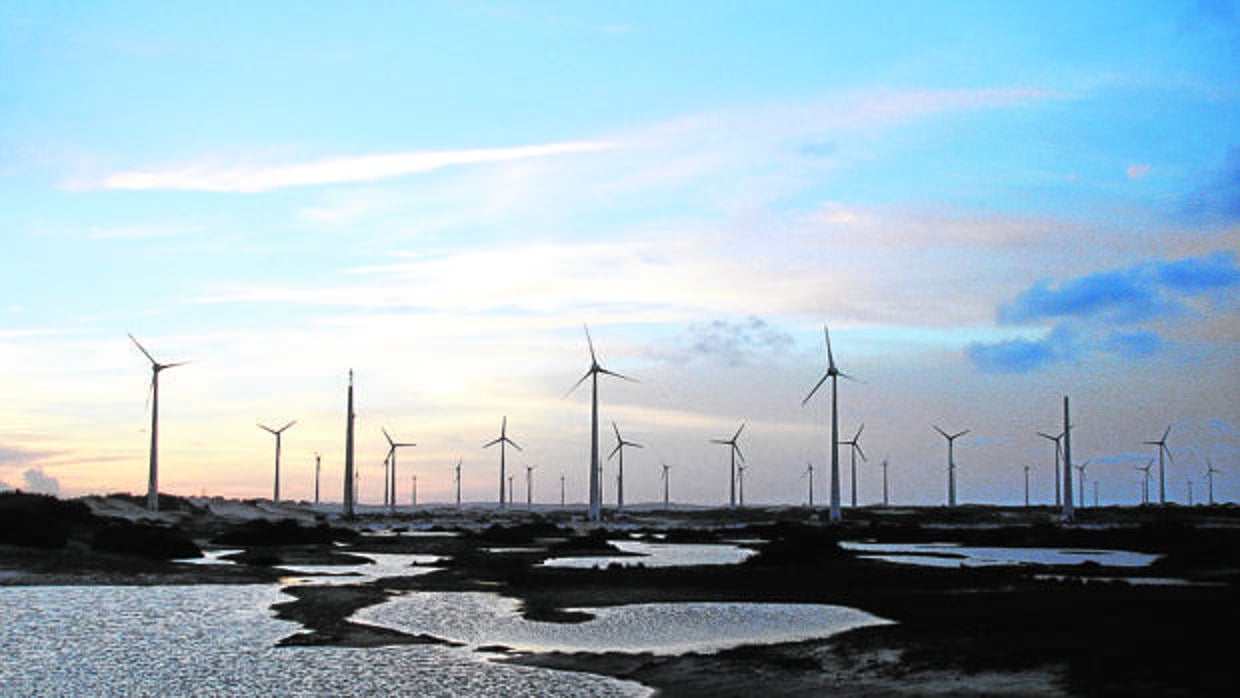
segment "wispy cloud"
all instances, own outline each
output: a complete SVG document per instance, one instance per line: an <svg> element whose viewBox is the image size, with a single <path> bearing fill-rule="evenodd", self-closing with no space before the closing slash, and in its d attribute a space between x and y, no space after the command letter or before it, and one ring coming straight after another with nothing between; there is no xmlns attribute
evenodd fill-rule
<svg viewBox="0 0 1240 698"><path fill-rule="evenodd" d="M1226 304L1233 288L1240 285L1240 266L1234 252L1222 251L1198 257L1150 261L1123 269L1105 271L1053 284L1041 281L999 308L999 323L1009 325L1054 323L1041 339L1017 339L991 343L973 343L966 348L966 355L975 367L987 372L1014 373L1033 371L1089 353L1100 353L1123 359L1142 359L1156 354L1164 344L1161 335L1148 325L1161 319L1198 314L1191 302L1205 297Z"/></svg>
<svg viewBox="0 0 1240 698"><path fill-rule="evenodd" d="M294 164L248 164L231 166L195 165L171 169L125 171L107 175L87 188L139 190L166 190L232 192L259 192L291 187L366 182L432 171L450 166L510 161L570 154L595 152L614 148L614 144L596 141L576 141L504 148L401 152L334 158Z"/></svg>
<svg viewBox="0 0 1240 698"><path fill-rule="evenodd" d="M657 358L677 362L687 361L696 358L709 358L720 359L730 365L745 365L756 358L790 350L794 343L792 336L760 317L751 316L743 321L731 321L719 319L708 322L691 324L685 333L674 341L674 346L654 348L650 353Z"/></svg>

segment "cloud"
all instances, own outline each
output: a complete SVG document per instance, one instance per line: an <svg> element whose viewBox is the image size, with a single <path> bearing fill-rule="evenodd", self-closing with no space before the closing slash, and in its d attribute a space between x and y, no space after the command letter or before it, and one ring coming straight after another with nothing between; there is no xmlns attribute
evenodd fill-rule
<svg viewBox="0 0 1240 698"><path fill-rule="evenodd" d="M455 165L501 162L568 154L594 152L614 148L612 144L593 141L578 141L503 148L433 151L414 151L336 158L289 165L245 165L230 167L199 165L170 170L128 171L111 174L94 184L92 188L138 190L162 190L236 192L259 192L290 187L365 182L431 171Z"/></svg>
<svg viewBox="0 0 1240 698"><path fill-rule="evenodd" d="M980 371L996 373L1016 373L1034 371L1087 354L1103 353L1127 360L1139 360L1158 354L1164 343L1157 331L1143 325L1171 316L1191 319L1205 314L1194 310L1191 302L1205 297L1225 304L1234 296L1229 291L1240 284L1240 265L1234 252L1221 251L1193 258L1148 261L1123 269L1100 272L1058 283L1039 282L997 310L1000 324L1036 324L1054 321L1042 339L1016 339L990 343L974 343L965 348L966 357ZM1116 324L1130 327L1121 331L1114 329Z"/></svg>
<svg viewBox="0 0 1240 698"><path fill-rule="evenodd" d="M721 359L730 365L745 365L757 357L788 351L793 346L794 340L790 334L778 329L763 319L752 316L743 321L733 322L718 319L710 322L692 324L677 342L678 346L672 349L663 348L651 351L658 358L679 362L701 357Z"/></svg>
<svg viewBox="0 0 1240 698"><path fill-rule="evenodd" d="M60 493L60 486L58 480L54 477L48 476L40 467L27 469L23 474L24 484L23 490L30 492L34 492L55 495Z"/></svg>
<svg viewBox="0 0 1240 698"><path fill-rule="evenodd" d="M1149 173L1151 166L1149 163L1141 163L1130 165L1126 170L1128 178L1132 180L1139 180Z"/></svg>

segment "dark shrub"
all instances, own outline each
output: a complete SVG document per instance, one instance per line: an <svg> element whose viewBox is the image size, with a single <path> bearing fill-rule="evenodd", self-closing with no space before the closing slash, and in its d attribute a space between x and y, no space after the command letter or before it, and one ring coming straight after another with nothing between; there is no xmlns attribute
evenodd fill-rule
<svg viewBox="0 0 1240 698"><path fill-rule="evenodd" d="M354 533L345 529L339 529L323 524L311 527L299 525L294 519L285 519L275 522L260 519L236 525L217 537L214 542L226 545L288 545L329 543L335 540L353 537Z"/></svg>
<svg viewBox="0 0 1240 698"><path fill-rule="evenodd" d="M182 558L193 558L202 556L201 549L179 530L169 527L123 521L117 521L106 525L96 530L91 546L97 550L164 560Z"/></svg>

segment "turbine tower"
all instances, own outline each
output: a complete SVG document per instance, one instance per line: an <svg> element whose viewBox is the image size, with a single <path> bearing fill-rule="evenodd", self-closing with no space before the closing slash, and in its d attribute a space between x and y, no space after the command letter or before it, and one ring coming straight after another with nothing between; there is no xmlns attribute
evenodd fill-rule
<svg viewBox="0 0 1240 698"><path fill-rule="evenodd" d="M532 472L538 466L529 466L525 466L526 474L527 496L527 510L532 510Z"/></svg>
<svg viewBox="0 0 1240 698"><path fill-rule="evenodd" d="M280 500L280 463L281 443L282 433L297 422L293 420L278 429L273 429L260 423L257 425L262 429L270 433L275 436L275 465L274 472L273 503L278 503Z"/></svg>
<svg viewBox="0 0 1240 698"><path fill-rule="evenodd" d="M955 439L968 433L971 430L966 430L950 435L935 424L933 428L948 441L948 506L953 508L956 504L956 493L955 472L956 466L954 462L954 443Z"/></svg>
<svg viewBox="0 0 1240 698"><path fill-rule="evenodd" d="M1154 458L1151 458L1145 467L1137 467L1136 470L1142 472L1142 504L1149 504L1149 486L1151 477L1150 472L1154 462Z"/></svg>
<svg viewBox="0 0 1240 698"><path fill-rule="evenodd" d="M456 508L459 510L461 506L461 467L464 459L458 459L458 462L455 467L455 500Z"/></svg>
<svg viewBox="0 0 1240 698"><path fill-rule="evenodd" d="M352 519L355 515L355 501L357 490L357 474L354 467L354 427L355 417L353 401L353 370L349 369L349 375L347 397L346 430L343 493L343 515L348 519Z"/></svg>
<svg viewBox="0 0 1240 698"><path fill-rule="evenodd" d="M1205 473L1208 485L1208 506L1214 506L1213 485L1213 477L1214 473L1223 472L1214 468L1211 462L1207 459L1207 469Z"/></svg>
<svg viewBox="0 0 1240 698"><path fill-rule="evenodd" d="M814 504L814 496L813 479L814 467L812 463L807 463L807 468L804 475L808 477L808 506L812 511Z"/></svg>
<svg viewBox="0 0 1240 698"><path fill-rule="evenodd" d="M151 363L152 375L150 387L151 420L147 504L147 508L152 511L158 511L158 380L160 372L166 369L182 365L187 362L160 364L138 341L133 335L127 335Z"/></svg>
<svg viewBox="0 0 1240 698"><path fill-rule="evenodd" d="M561 509L565 508L565 475L561 472L560 479L560 505Z"/></svg>
<svg viewBox="0 0 1240 698"><path fill-rule="evenodd" d="M1062 517L1065 522L1071 522L1075 519L1072 499L1072 486L1071 471L1072 467L1071 450L1071 430L1069 397L1065 395L1063 401L1063 429L1062 433L1063 443L1063 510Z"/></svg>
<svg viewBox="0 0 1240 698"><path fill-rule="evenodd" d="M1061 432L1058 436L1052 436L1043 432L1037 432L1039 436L1048 439L1054 443L1054 465L1053 472L1054 476L1055 502L1055 506L1061 506L1060 458L1061 450L1061 440L1065 434Z"/></svg>
<svg viewBox="0 0 1240 698"><path fill-rule="evenodd" d="M592 382L591 437L591 452L589 468L589 505L588 516L590 520L599 521L602 495L599 469L601 465L598 446L598 378L600 374L612 376L633 382L633 379L600 367L587 326L584 327L590 353L591 365L584 375L572 386L566 395L571 393L589 378Z"/></svg>
<svg viewBox="0 0 1240 698"><path fill-rule="evenodd" d="M744 473L747 468L747 466L742 465L737 467L738 502L738 506L744 508L744 490L743 486L744 478Z"/></svg>
<svg viewBox="0 0 1240 698"><path fill-rule="evenodd" d="M1146 445L1154 445L1158 447L1159 477L1159 504L1164 506L1166 502L1165 489L1165 469L1164 454L1168 457L1172 457L1171 451L1166 444L1167 438L1172 427L1169 425L1160 440L1148 441L1142 442Z"/></svg>
<svg viewBox="0 0 1240 698"><path fill-rule="evenodd" d="M1077 466L1073 466L1078 472L1078 479L1077 483L1078 491L1078 508L1085 509L1085 477L1086 469L1089 464L1088 460L1084 463Z"/></svg>
<svg viewBox="0 0 1240 698"><path fill-rule="evenodd" d="M831 489L830 521L835 522L841 520L838 445L838 377L852 378L839 371L834 361L827 327L824 323L824 332L828 365L826 372L801 403L804 407L822 385L830 378L831 382L831 431L830 435L831 467L830 485Z"/></svg>
<svg viewBox="0 0 1240 698"><path fill-rule="evenodd" d="M614 456L618 455L617 498L617 512L623 510L624 504L624 481L623 450L625 446L629 447L644 448L643 444L624 440L621 436L615 421L612 422L617 442L615 447L608 456L609 461Z"/></svg>
<svg viewBox="0 0 1240 698"><path fill-rule="evenodd" d="M417 505L417 477L415 473L411 477L411 506L416 507Z"/></svg>
<svg viewBox="0 0 1240 698"><path fill-rule="evenodd" d="M888 486L888 462L885 458L881 465L883 472L883 507L889 507Z"/></svg>
<svg viewBox="0 0 1240 698"><path fill-rule="evenodd" d="M710 441L712 443L730 446L731 464L731 474L730 507L735 508L737 504L737 467L736 462L738 456L743 463L745 461L737 443L739 437L746 424L742 423L731 439L714 439Z"/></svg>
<svg viewBox="0 0 1240 698"><path fill-rule="evenodd" d="M664 488L664 510L668 510L670 503L670 487L669 482L670 480L669 473L671 466L665 463L661 465L662 469L662 474L661 472Z"/></svg>
<svg viewBox="0 0 1240 698"><path fill-rule="evenodd" d="M385 487L386 503L389 513L394 513L397 496L396 453L399 447L416 447L416 443L408 442L395 442L385 428L381 427L382 432L389 445L387 460L387 467Z"/></svg>
<svg viewBox="0 0 1240 698"><path fill-rule="evenodd" d="M315 458L315 489L314 487L315 497L314 501L316 505L320 503L320 485L321 463L321 454L317 450L314 454Z"/></svg>
<svg viewBox="0 0 1240 698"><path fill-rule="evenodd" d="M840 445L845 445L850 446L851 470L850 468L851 500L852 509L857 507L857 481L858 475L856 465L856 457L859 453L863 461L867 460L862 450L859 445L859 438L864 428L864 422L854 436L852 440L840 442Z"/></svg>
<svg viewBox="0 0 1240 698"><path fill-rule="evenodd" d="M500 444L500 451L501 455L500 459L499 488L499 506L502 510L506 506L505 491L506 476L505 453L505 446L510 445L520 451L521 447L506 436L506 416L504 416L502 423L500 436L493 440L483 445L483 448L489 447L496 444Z"/></svg>
<svg viewBox="0 0 1240 698"><path fill-rule="evenodd" d="M1030 506L1029 477L1031 466L1026 465L1023 466L1024 476L1024 505L1026 509Z"/></svg>

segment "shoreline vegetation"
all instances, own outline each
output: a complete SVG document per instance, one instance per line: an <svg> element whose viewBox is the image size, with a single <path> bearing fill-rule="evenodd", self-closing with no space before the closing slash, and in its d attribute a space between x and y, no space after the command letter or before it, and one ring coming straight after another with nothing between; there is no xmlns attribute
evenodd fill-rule
<svg viewBox="0 0 1240 698"><path fill-rule="evenodd" d="M60 500L40 495L0 492L0 585L285 583L290 600L272 606L273 614L304 626L279 644L364 647L452 642L350 621L353 612L400 594L428 591L486 591L515 598L526 619L569 623L590 620L582 608L638 603L696 601L816 603L850 606L894 622L821 639L670 656L620 653L527 652L499 646L473 648L498 661L590 672L641 682L668 696L797 695L876 696L1077 696L1216 695L1233 682L1229 643L1220 639L1240 622L1240 509L1231 504L1209 507L1112 507L1078 510L1076 524L1059 525L1050 507L870 507L846 511L844 523L829 525L806 507L750 507L743 509L631 509L600 524L586 524L580 512L431 507L389 515L371 512L348 522L306 503L162 497L160 513L146 512L140 499L127 495ZM841 540L887 543L956 543L964 545L1125 550L1159 555L1147 568L1110 568L1089 561L1070 565L913 566L869 558L841 548ZM746 562L730 565L646 567L640 563L586 569L538 566L547 557L617 555L609 540L633 538L652 542L735 543L756 551ZM356 565L366 552L436 555L434 570L364 582L292 584L284 565ZM233 564L186 564L204 551L224 551Z"/></svg>

